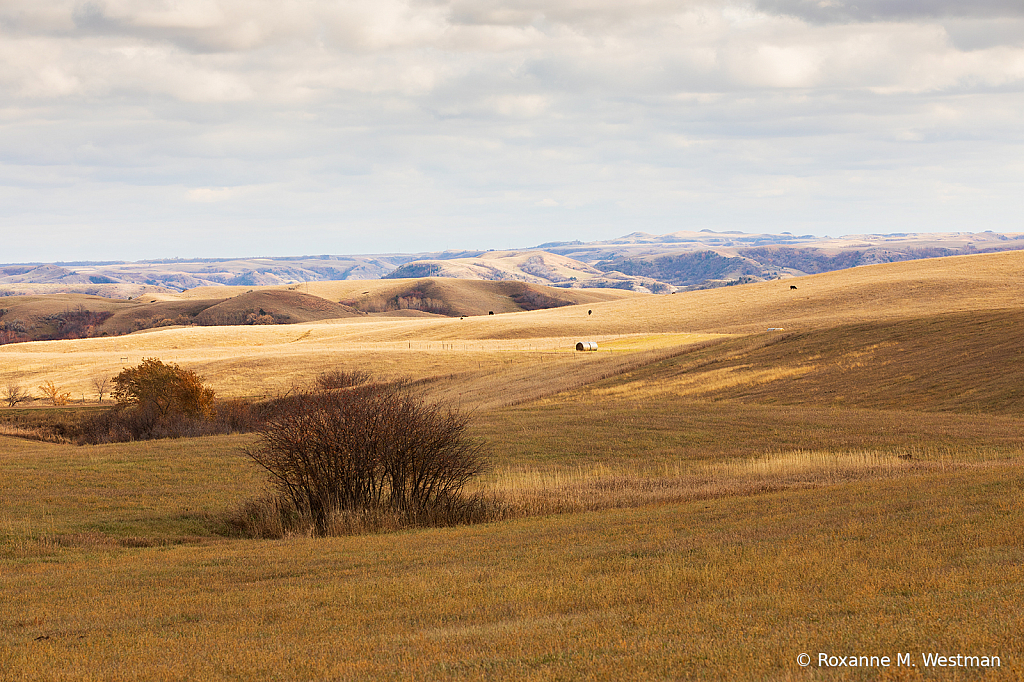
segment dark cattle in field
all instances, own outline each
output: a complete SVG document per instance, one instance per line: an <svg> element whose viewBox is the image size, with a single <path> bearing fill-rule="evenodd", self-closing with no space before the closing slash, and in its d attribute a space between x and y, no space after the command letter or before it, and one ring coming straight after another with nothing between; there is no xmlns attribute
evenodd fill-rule
<svg viewBox="0 0 1024 682"><path fill-rule="evenodd" d="M790 288L790 290L796 290L797 288L795 285L791 285Z"/></svg>

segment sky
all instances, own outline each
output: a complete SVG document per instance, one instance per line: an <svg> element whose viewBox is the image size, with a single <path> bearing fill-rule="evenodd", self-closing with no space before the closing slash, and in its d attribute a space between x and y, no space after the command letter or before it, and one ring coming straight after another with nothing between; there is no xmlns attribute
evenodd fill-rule
<svg viewBox="0 0 1024 682"><path fill-rule="evenodd" d="M1024 1L1003 0L0 0L0 262L351 254L526 247L552 241L609 239L636 231L655 233L696 230L839 235L902 232L1024 232Z"/></svg>

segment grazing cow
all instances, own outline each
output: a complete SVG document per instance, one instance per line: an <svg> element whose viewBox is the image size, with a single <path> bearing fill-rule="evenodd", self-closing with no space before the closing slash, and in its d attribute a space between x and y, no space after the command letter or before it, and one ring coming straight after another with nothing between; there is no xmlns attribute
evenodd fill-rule
<svg viewBox="0 0 1024 682"><path fill-rule="evenodd" d="M797 290L797 287L795 285L791 285L790 288L790 290Z"/></svg>

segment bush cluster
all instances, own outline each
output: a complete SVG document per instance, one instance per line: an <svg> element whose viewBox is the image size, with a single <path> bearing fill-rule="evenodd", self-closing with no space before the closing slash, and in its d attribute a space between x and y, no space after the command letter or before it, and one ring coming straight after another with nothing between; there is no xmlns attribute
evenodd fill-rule
<svg viewBox="0 0 1024 682"><path fill-rule="evenodd" d="M113 378L112 396L118 401L113 408L87 415L76 411L48 415L45 423L14 425L24 435L62 442L92 444L256 431L257 439L243 451L270 475L273 491L271 498L248 502L233 522L252 536L279 536L289 531L322 535L390 529L411 525L446 525L487 520L500 516L500 505L492 500L462 495L465 483L485 470L484 445L468 437L469 417L450 405L429 402L414 392L407 382L376 382L370 373L333 371L320 374L309 388L260 403L242 400L216 401L214 393L195 372L148 357L137 367L127 368Z"/></svg>
<svg viewBox="0 0 1024 682"><path fill-rule="evenodd" d="M69 435L70 439L79 444L117 442L162 438L207 435L226 432L224 420L218 417L214 391L205 385L201 376L191 370L184 369L173 363L166 363L154 358L145 358L140 365L122 370L113 380L112 395L118 403L113 409L87 417L76 424L76 432Z"/></svg>
<svg viewBox="0 0 1024 682"><path fill-rule="evenodd" d="M336 517L355 512L391 512L412 523L446 509L446 515L461 513L475 502L461 499L463 485L484 470L483 445L467 437L468 417L447 405L426 402L402 385L365 382L338 389L326 387L323 375L314 389L297 394L259 430L258 441L245 452L270 473L283 509L290 509L311 522L316 533L329 533Z"/></svg>

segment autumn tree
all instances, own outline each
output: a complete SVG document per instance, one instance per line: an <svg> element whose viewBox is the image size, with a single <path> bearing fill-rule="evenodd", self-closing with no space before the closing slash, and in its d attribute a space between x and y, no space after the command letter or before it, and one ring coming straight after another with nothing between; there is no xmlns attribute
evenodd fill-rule
<svg viewBox="0 0 1024 682"><path fill-rule="evenodd" d="M70 402L71 392L64 392L62 388L57 386L52 381L48 381L43 385L38 387L40 391L44 394L44 397L50 401L53 406L62 406L66 405Z"/></svg>
<svg viewBox="0 0 1024 682"><path fill-rule="evenodd" d="M111 394L121 407L136 406L144 411L151 411L162 417L174 414L190 417L204 418L212 416L214 409L214 391L203 384L203 378L191 370L182 369L175 363L165 363L155 358L144 358L140 365L122 370L113 380L114 387Z"/></svg>

